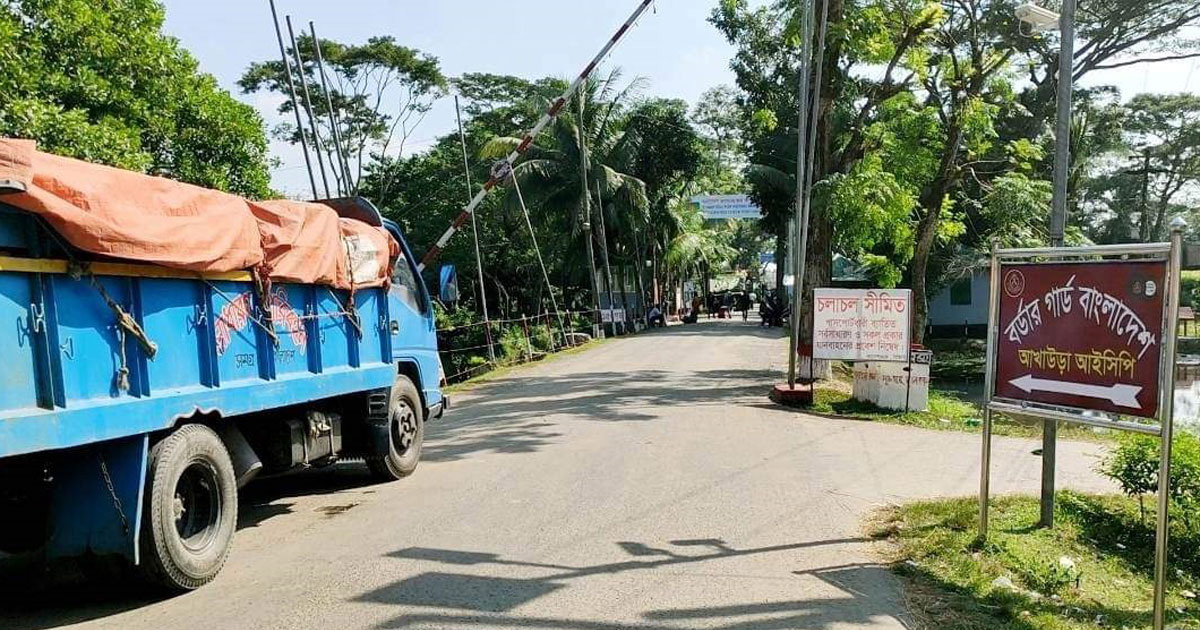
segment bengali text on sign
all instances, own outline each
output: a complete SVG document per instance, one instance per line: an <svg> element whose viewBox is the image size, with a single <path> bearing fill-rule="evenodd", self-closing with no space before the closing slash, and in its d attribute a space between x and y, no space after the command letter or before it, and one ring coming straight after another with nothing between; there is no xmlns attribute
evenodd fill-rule
<svg viewBox="0 0 1200 630"><path fill-rule="evenodd" d="M814 320L813 357L819 359L862 361L908 361L910 340L911 292L907 290L872 290L816 289L814 300Z"/></svg>
<svg viewBox="0 0 1200 630"><path fill-rule="evenodd" d="M1053 264L1006 264L1001 266L996 361L995 396L1002 398L1149 417L1157 413L1166 282L1166 262L1149 261L1113 261Z"/></svg>

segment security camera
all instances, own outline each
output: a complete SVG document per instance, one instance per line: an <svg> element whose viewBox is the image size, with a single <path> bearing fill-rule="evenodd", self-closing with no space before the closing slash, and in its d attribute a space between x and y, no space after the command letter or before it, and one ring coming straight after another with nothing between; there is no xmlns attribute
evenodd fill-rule
<svg viewBox="0 0 1200 630"><path fill-rule="evenodd" d="M1050 30L1058 25L1060 20L1060 14L1032 3L1026 3L1017 7L1015 11L1016 17L1023 23L1029 26L1036 31Z"/></svg>

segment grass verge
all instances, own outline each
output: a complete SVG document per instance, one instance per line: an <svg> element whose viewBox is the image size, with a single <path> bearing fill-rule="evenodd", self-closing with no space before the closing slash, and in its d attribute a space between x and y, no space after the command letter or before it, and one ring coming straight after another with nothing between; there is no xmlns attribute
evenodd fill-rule
<svg viewBox="0 0 1200 630"><path fill-rule="evenodd" d="M849 383L839 380L818 384L814 405L811 410L816 413L869 421L913 426L931 429L982 432L982 411L974 404L960 399L952 394L931 389L929 395L929 407L927 411L917 412L895 411L881 408L871 403L855 400L851 396ZM1026 437L1041 436L1041 422L1022 422L996 414L993 426L994 435ZM1098 432L1089 427L1059 423L1059 434L1061 438L1099 442L1107 442L1113 440L1113 434L1105 432Z"/></svg>
<svg viewBox="0 0 1200 630"><path fill-rule="evenodd" d="M977 542L978 499L956 499L921 502L882 510L871 527L875 536L888 542L883 551L905 579L907 602L918 628L989 630L1075 630L1107 628L1134 630L1151 627L1153 548L1153 524L1142 522L1137 501L1123 496L1096 496L1063 491L1056 502L1056 527L1052 530L1035 528L1040 509L1034 497L1000 497L992 500L989 541ZM1198 558L1195 535L1183 534L1174 546L1168 598L1168 628L1200 628L1200 607L1196 602Z"/></svg>

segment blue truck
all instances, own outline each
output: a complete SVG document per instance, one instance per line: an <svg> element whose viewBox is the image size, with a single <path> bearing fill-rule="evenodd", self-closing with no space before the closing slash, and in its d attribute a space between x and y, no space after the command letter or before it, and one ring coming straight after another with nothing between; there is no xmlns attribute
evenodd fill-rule
<svg viewBox="0 0 1200 630"><path fill-rule="evenodd" d="M125 558L161 586L177 591L195 589L214 579L226 561L236 526L238 489L257 475L330 465L340 460L362 460L376 480L395 480L413 473L420 458L426 420L442 416L449 403L443 395L431 298L400 230L363 199L323 201L342 216L385 228L402 245L389 288L342 291L323 286L258 283L250 273L199 274L88 256L68 245L39 217L6 204L0 195L0 515L0 552L54 560L84 556Z"/></svg>

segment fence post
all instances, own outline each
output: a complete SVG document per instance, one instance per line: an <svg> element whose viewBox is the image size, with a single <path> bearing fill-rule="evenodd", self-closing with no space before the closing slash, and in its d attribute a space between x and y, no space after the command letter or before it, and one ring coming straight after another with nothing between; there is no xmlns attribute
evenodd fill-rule
<svg viewBox="0 0 1200 630"><path fill-rule="evenodd" d="M527 362L532 362L533 358L533 352L528 322L528 318L523 314L521 320L524 333L527 344Z"/></svg>
<svg viewBox="0 0 1200 630"><path fill-rule="evenodd" d="M485 337L488 350L488 354L489 362L495 364L496 362L496 357L494 349L492 330L492 324L490 319L484 322L485 328Z"/></svg>

